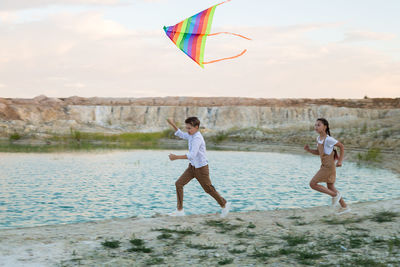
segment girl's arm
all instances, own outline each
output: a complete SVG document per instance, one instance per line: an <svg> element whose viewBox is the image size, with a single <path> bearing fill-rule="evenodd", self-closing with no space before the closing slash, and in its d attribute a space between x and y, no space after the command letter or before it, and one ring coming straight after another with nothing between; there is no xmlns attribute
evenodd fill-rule
<svg viewBox="0 0 400 267"><path fill-rule="evenodd" d="M340 150L340 154L336 165L337 167L341 167L342 166L342 162L344 158L344 145L342 143L338 142L334 145L337 146Z"/></svg>
<svg viewBox="0 0 400 267"><path fill-rule="evenodd" d="M305 145L304 148L306 151L314 155L319 155L319 154L318 150L314 150L310 149L308 145Z"/></svg>

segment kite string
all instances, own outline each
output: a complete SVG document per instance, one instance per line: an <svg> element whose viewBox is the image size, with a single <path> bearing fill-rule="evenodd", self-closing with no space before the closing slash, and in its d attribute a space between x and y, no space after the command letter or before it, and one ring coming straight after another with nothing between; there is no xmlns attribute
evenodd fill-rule
<svg viewBox="0 0 400 267"><path fill-rule="evenodd" d="M227 0L225 1L220 3L215 6L218 6L231 1L232 0Z"/></svg>
<svg viewBox="0 0 400 267"><path fill-rule="evenodd" d="M216 33L208 34L208 36L212 36L222 34L227 34L234 35L248 40L252 40L251 39L242 35L228 32L218 32Z"/></svg>
<svg viewBox="0 0 400 267"><path fill-rule="evenodd" d="M203 62L203 64L208 64L217 62L225 60L233 59L241 56L248 50L246 48L245 50L240 53L240 54L230 57L219 59L206 62Z"/></svg>

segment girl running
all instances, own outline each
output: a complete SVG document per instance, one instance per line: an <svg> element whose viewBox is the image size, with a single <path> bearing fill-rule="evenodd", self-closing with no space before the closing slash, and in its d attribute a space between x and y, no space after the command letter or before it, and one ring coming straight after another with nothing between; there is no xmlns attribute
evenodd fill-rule
<svg viewBox="0 0 400 267"><path fill-rule="evenodd" d="M338 214L350 212L350 209L344 201L340 192L336 189L334 185L336 178L336 167L337 167L341 167L344 156L344 145L332 137L330 135L329 122L323 118L318 118L315 124L315 130L319 135L317 138L317 150L310 149L308 145L303 146L305 150L315 155L319 155L321 159L321 168L312 179L310 182L310 187L315 190L330 195L332 198L332 206L337 206L340 202L340 207ZM340 154L338 158L337 152L334 148L336 145L340 150ZM327 183L327 187L320 185L321 182ZM337 160L336 166L335 165L335 160Z"/></svg>

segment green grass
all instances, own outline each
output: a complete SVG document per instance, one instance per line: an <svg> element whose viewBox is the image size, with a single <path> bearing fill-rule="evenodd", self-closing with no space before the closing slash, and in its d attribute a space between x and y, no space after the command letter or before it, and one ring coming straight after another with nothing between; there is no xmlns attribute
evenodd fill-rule
<svg viewBox="0 0 400 267"><path fill-rule="evenodd" d="M287 217L288 219L295 220L299 220L305 218L301 216L296 216L295 215Z"/></svg>
<svg viewBox="0 0 400 267"><path fill-rule="evenodd" d="M112 134L98 133L82 132L71 130L70 135L65 135L61 136L55 135L49 140L58 141L68 141L72 139L77 141L82 140L80 141L87 140L94 141L115 142L124 143L126 144L138 142L155 142L162 138L166 138L171 136L172 131L168 130L160 132L145 133L137 132L132 133Z"/></svg>
<svg viewBox="0 0 400 267"><path fill-rule="evenodd" d="M130 240L130 243L134 246L129 249L128 248L128 252L136 252L151 253L153 250L150 248L145 247L145 243L144 240L136 238L134 238Z"/></svg>
<svg viewBox="0 0 400 267"><path fill-rule="evenodd" d="M261 247L264 248L268 248L277 244L278 244L278 242L271 240L267 240L263 241L264 246L263 244Z"/></svg>
<svg viewBox="0 0 400 267"><path fill-rule="evenodd" d="M0 152L24 152L41 153L79 151L89 151L103 149L161 149L160 140L163 138L167 138L171 136L171 131L169 130L161 132L147 133L128 133L116 134L94 133L89 133L71 130L70 134L62 135L53 134L52 137L42 140L48 144L41 145L17 144L10 142L4 142L0 143ZM10 136L11 141L17 140L21 138L20 134L15 134Z"/></svg>
<svg viewBox="0 0 400 267"><path fill-rule="evenodd" d="M362 267L387 267L388 265L386 264L364 256L357 255L357 256L347 260L340 261L338 266L345 267L353 267L357 266Z"/></svg>
<svg viewBox="0 0 400 267"><path fill-rule="evenodd" d="M265 260L267 258L271 257L271 254L269 252L265 251L260 251L255 248L254 247L254 251L253 253L248 255L248 257L259 259Z"/></svg>
<svg viewBox="0 0 400 267"><path fill-rule="evenodd" d="M360 134L366 134L368 130L367 122L364 122L363 126L360 131Z"/></svg>
<svg viewBox="0 0 400 267"><path fill-rule="evenodd" d="M367 229L354 226L350 226L345 228L347 229L345 230L352 231L359 231L368 232L371 230Z"/></svg>
<svg viewBox="0 0 400 267"><path fill-rule="evenodd" d="M219 265L224 265L233 263L234 260L231 258L224 258L219 261L218 262Z"/></svg>
<svg viewBox="0 0 400 267"><path fill-rule="evenodd" d="M304 235L292 234L288 234L290 235L283 236L282 239L286 240L288 245L291 246L295 246L299 244L305 244L309 242L308 238Z"/></svg>
<svg viewBox="0 0 400 267"><path fill-rule="evenodd" d="M382 160L381 149L379 148L369 148L367 152L363 153L359 153L358 152L357 157L359 161L376 162L380 162Z"/></svg>
<svg viewBox="0 0 400 267"><path fill-rule="evenodd" d="M151 258L147 260L146 260L145 264L146 266L151 265L149 266L153 265L157 265L162 264L164 263L164 259L163 258L153 257L155 258Z"/></svg>
<svg viewBox="0 0 400 267"><path fill-rule="evenodd" d="M349 248L353 249L355 248L359 248L367 245L367 242L359 236L355 235L351 235L349 238L348 243L349 241Z"/></svg>
<svg viewBox="0 0 400 267"><path fill-rule="evenodd" d="M324 236L318 236L317 243L316 241L316 246L320 248L322 250L333 251L331 252L341 253L345 250L347 250L347 242L348 238L334 238L331 236L326 237Z"/></svg>
<svg viewBox="0 0 400 267"><path fill-rule="evenodd" d="M143 240L141 239L131 239L130 242L132 245L137 246L143 246L145 244Z"/></svg>
<svg viewBox="0 0 400 267"><path fill-rule="evenodd" d="M144 246L137 246L130 248L126 251L131 252L136 252L151 253L153 250L150 248L148 248Z"/></svg>
<svg viewBox="0 0 400 267"><path fill-rule="evenodd" d="M307 250L303 250L301 251L297 251L296 260L297 258L298 262L304 265L315 265L314 260L319 259L324 255L321 253L317 253Z"/></svg>
<svg viewBox="0 0 400 267"><path fill-rule="evenodd" d="M343 219L335 218L326 218L322 219L322 223L323 222L330 225L344 225L354 223L358 223L363 221L367 219L368 218L360 217L358 218L347 218Z"/></svg>
<svg viewBox="0 0 400 267"><path fill-rule="evenodd" d="M250 222L248 226L247 227L247 228L252 229L256 228L256 225L254 223Z"/></svg>
<svg viewBox="0 0 400 267"><path fill-rule="evenodd" d="M377 237L376 237L372 239L372 241L371 245L375 247L381 248L387 245L388 241L383 238Z"/></svg>
<svg viewBox="0 0 400 267"><path fill-rule="evenodd" d="M22 136L18 133L14 133L9 136L9 140L12 141L20 140Z"/></svg>
<svg viewBox="0 0 400 267"><path fill-rule="evenodd" d="M399 213L395 212L387 211L380 211L382 212L378 212L371 216L371 220L379 223L386 222L391 222L395 221L395 218L399 216Z"/></svg>
<svg viewBox="0 0 400 267"><path fill-rule="evenodd" d="M237 246L242 246L240 245L244 246L248 246L250 244L248 243L247 242L243 240L240 240L234 244Z"/></svg>
<svg viewBox="0 0 400 267"><path fill-rule="evenodd" d="M217 246L213 245L208 245L198 244L194 244L190 242L185 245L188 247L194 249L204 250L217 249Z"/></svg>
<svg viewBox="0 0 400 267"><path fill-rule="evenodd" d="M318 259L322 257L324 255L321 253L316 253L311 251L301 250L303 251L298 251L297 254L296 258L300 260L314 259Z"/></svg>
<svg viewBox="0 0 400 267"><path fill-rule="evenodd" d="M174 236L172 234L168 233L163 233L156 238L160 240L163 239L170 239Z"/></svg>
<svg viewBox="0 0 400 267"><path fill-rule="evenodd" d="M215 227L219 229L220 229L219 233L224 233L235 230L241 227L241 225L235 225L219 220L207 220L205 223L205 225Z"/></svg>
<svg viewBox="0 0 400 267"><path fill-rule="evenodd" d="M296 220L293 224L297 226L302 226L308 224L305 222L300 220Z"/></svg>
<svg viewBox="0 0 400 267"><path fill-rule="evenodd" d="M158 231L163 233L172 234L174 233L177 234L184 236L198 234L190 228L177 229L159 228L157 229L152 230L154 231Z"/></svg>
<svg viewBox="0 0 400 267"><path fill-rule="evenodd" d="M114 248L112 249L120 247L120 244L121 242L117 240L107 240L103 242L102 241L102 245L107 248Z"/></svg>
<svg viewBox="0 0 400 267"><path fill-rule="evenodd" d="M281 248L277 251L276 252L275 254L279 256L284 255L288 255L292 254L297 253L297 250L296 250L292 248L288 248L284 247L285 248Z"/></svg>
<svg viewBox="0 0 400 267"><path fill-rule="evenodd" d="M243 253L247 251L246 249L242 250L238 249L232 249L227 251L232 254L239 254Z"/></svg>
<svg viewBox="0 0 400 267"><path fill-rule="evenodd" d="M210 258L210 254L209 256L207 251L203 251L205 252L199 254L198 256L197 254L197 258L199 258L200 262L202 262L209 259Z"/></svg>
<svg viewBox="0 0 400 267"><path fill-rule="evenodd" d="M252 232L245 230L247 231L243 231L235 234L236 237L241 238L253 238L257 235L256 234Z"/></svg>
<svg viewBox="0 0 400 267"><path fill-rule="evenodd" d="M387 243L392 245L400 249L400 237L394 237L392 238L387 241Z"/></svg>
<svg viewBox="0 0 400 267"><path fill-rule="evenodd" d="M228 139L229 135L228 133L224 132L218 132L218 133L210 138L212 142L216 143L217 144L218 144Z"/></svg>

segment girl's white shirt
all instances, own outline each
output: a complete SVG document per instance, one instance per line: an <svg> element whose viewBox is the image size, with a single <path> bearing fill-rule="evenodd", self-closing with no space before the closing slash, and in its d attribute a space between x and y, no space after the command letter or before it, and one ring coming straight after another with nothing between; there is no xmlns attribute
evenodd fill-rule
<svg viewBox="0 0 400 267"><path fill-rule="evenodd" d="M324 149L324 153L328 155L330 155L332 152L334 148L334 145L339 142L334 138L328 135L327 135L325 139ZM322 144L324 141L324 139L320 140L320 136L317 137L317 142L318 144Z"/></svg>

